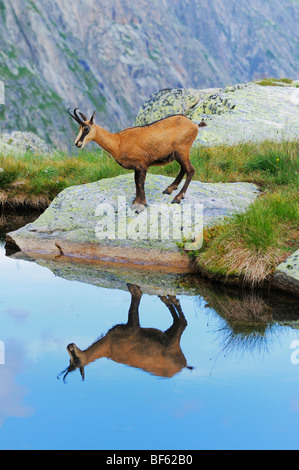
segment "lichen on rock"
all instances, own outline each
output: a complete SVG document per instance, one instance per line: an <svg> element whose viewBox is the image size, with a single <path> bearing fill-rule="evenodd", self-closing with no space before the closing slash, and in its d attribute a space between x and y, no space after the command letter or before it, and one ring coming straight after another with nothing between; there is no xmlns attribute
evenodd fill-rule
<svg viewBox="0 0 299 470"><path fill-rule="evenodd" d="M257 142L267 140L281 141L282 140L299 138L299 91L292 83L287 86L261 86L255 83L229 85L224 89L209 89L203 90L183 89L163 90L155 94L147 100L140 110L135 121L135 125L144 125L173 114L184 114L197 124L203 119L207 122L208 126L200 130L194 144L196 146L231 145L250 141Z"/></svg>
<svg viewBox="0 0 299 470"><path fill-rule="evenodd" d="M4 151L6 155L22 155L27 152L31 152L37 154L50 154L54 152L54 149L41 138L32 132L12 131L14 132L0 134L0 151Z"/></svg>
<svg viewBox="0 0 299 470"><path fill-rule="evenodd" d="M254 184L244 183L202 183L196 180L191 183L185 198L179 206L171 203L172 197L161 192L172 182L172 178L160 175L147 175L145 188L148 206L141 214L136 214L129 209L135 193L134 177L132 173L83 185L70 187L60 193L45 212L33 223L9 234L10 239L24 252L44 252L54 254L64 253L71 256L88 257L97 257L99 252L111 258L129 257L134 264L136 258L140 261L143 257L158 265L162 259L174 264L186 263L178 248L178 242L182 242L184 238L192 238L197 222L195 211L198 207L203 208L203 225L211 225L236 212L244 211L258 196L259 190ZM108 223L107 214L111 214L108 228L102 226ZM106 236L104 230L110 231ZM74 245L76 253L72 252Z"/></svg>
<svg viewBox="0 0 299 470"><path fill-rule="evenodd" d="M144 104L137 115L135 122L135 126L142 126L174 114L182 114L188 116L190 115L195 107L207 102L208 97L213 95L221 89L215 88L203 90L189 89L167 89L161 90L152 95Z"/></svg>
<svg viewBox="0 0 299 470"><path fill-rule="evenodd" d="M273 279L273 285L284 291L292 293L298 296L299 294L299 250L297 250L283 262L278 265L275 271Z"/></svg>

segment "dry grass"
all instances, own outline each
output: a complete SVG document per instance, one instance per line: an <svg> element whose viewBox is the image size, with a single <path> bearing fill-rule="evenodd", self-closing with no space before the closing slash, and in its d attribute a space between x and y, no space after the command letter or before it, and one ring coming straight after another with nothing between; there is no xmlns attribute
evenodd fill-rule
<svg viewBox="0 0 299 470"><path fill-rule="evenodd" d="M216 236L203 246L202 252L197 254L197 261L199 268L203 271L211 273L220 279L236 278L245 285L258 286L269 280L276 266L298 247L299 219L299 193L294 186L288 192L284 189L277 190L273 193L267 193L256 200L244 214L237 214L223 224L221 229L217 229Z"/></svg>
<svg viewBox="0 0 299 470"><path fill-rule="evenodd" d="M281 258L281 253L278 254L274 248L264 253L254 250L241 244L236 246L235 240L231 242L219 247L222 253L221 258L213 259L207 256L199 257L198 262L200 268L213 272L226 280L230 277L236 277L243 282L244 285L257 286L265 282L268 277Z"/></svg>
<svg viewBox="0 0 299 470"><path fill-rule="evenodd" d="M20 193L16 194L12 197L10 193L6 191L2 191L0 194L0 205L4 208L9 208L13 209L17 208L19 209L23 208L27 210L29 209L36 210L42 210L47 208L52 201L47 197L42 195L28 195Z"/></svg>
<svg viewBox="0 0 299 470"><path fill-rule="evenodd" d="M246 322L247 327L249 323L252 325L266 325L273 321L272 309L269 306L264 299L254 293L247 293L241 298L233 298L227 295L221 300L221 314L225 319L227 321L236 325Z"/></svg>

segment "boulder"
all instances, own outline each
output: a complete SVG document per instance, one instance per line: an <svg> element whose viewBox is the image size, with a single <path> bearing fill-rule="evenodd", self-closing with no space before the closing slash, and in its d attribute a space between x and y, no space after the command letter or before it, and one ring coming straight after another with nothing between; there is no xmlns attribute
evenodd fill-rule
<svg viewBox="0 0 299 470"><path fill-rule="evenodd" d="M187 116L190 114L192 109L210 98L210 96L214 95L220 92L221 88L211 88L202 90L190 89L167 89L161 90L152 95L144 104L140 110L135 120L135 126L142 126L171 115L176 114L183 114Z"/></svg>
<svg viewBox="0 0 299 470"><path fill-rule="evenodd" d="M135 193L134 174L128 174L79 186L70 187L61 192L41 216L35 221L16 231L9 233L7 237L7 245L16 245L22 251L29 254L35 253L54 256L65 256L83 259L117 262L143 266L164 268L180 272L192 272L193 268L188 255L180 250L178 244L183 243L183 237L188 240L197 236L196 230L203 225L211 225L236 212L244 211L255 199L259 193L257 186L249 183L205 183L194 181L190 184L186 197L180 205L171 203L173 197L161 193L172 182L173 178L159 175L147 175L145 188L148 206L145 210L138 214L131 210L130 206ZM203 210L203 217L201 220L201 210Z"/></svg>
<svg viewBox="0 0 299 470"><path fill-rule="evenodd" d="M255 83L249 83L240 85L230 85L223 89L212 89L200 90L186 89L162 90L151 97L141 108L136 118L135 125L143 125L168 116L172 114L184 114L197 124L203 119L207 122L208 126L200 130L194 144L199 146L232 145L242 142L272 140L279 141L287 139L299 139L299 90L293 86L261 86Z"/></svg>
<svg viewBox="0 0 299 470"><path fill-rule="evenodd" d="M27 152L38 154L50 154L54 152L53 148L42 139L33 132L29 132L13 131L14 132L0 134L0 151L5 152L6 155L22 155Z"/></svg>

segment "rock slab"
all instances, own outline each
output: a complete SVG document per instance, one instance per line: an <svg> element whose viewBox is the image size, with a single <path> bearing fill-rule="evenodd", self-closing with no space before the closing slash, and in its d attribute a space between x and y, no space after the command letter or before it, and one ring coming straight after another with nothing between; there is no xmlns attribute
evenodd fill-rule
<svg viewBox="0 0 299 470"><path fill-rule="evenodd" d="M192 272L190 258L179 250L177 243L196 235L197 221L195 208L202 208L202 226L213 225L234 213L246 210L259 194L258 186L248 183L205 183L194 181L190 184L186 197L180 205L171 204L173 197L161 193L172 182L173 178L148 174L145 187L148 206L145 210L138 214L130 210L131 203L135 193L134 174L129 174L79 186L70 187L61 192L53 201L47 210L34 222L7 235L7 242L18 246L21 251L29 254L35 253L56 256L65 256L93 260L97 260L171 269L178 272ZM181 215L180 219L173 219L173 213ZM157 213L157 219L151 216ZM154 212L158 207L161 212ZM158 227L157 232L153 228ZM190 212L192 216L188 219Z"/></svg>

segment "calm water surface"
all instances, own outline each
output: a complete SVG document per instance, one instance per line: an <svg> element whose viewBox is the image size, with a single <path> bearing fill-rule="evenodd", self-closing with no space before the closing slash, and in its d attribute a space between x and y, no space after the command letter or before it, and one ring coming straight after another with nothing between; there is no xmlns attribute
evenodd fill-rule
<svg viewBox="0 0 299 470"><path fill-rule="evenodd" d="M299 366L293 342L299 339L298 326L299 313L295 302L288 302L286 298L264 299L243 294L219 292L210 287L188 294L167 298L151 295L140 285L143 296L136 301L136 287L126 284L126 273L122 287L114 288L115 283L101 287L78 280L75 276L63 279L59 270L51 269L34 262L7 257L2 243L0 255L0 321L0 339L5 355L0 366L0 449L241 449L298 449L299 401ZM127 323L129 310L132 300L135 319L139 301L140 327L167 331L173 323L174 308L181 324L167 333L175 337L182 353L178 370L168 368L166 361L163 367L155 369L155 363L160 364L159 354L151 349L150 339L143 341L147 348L132 366L104 357L88 363L84 369L84 382L78 368L68 374L64 383L63 376L56 377L70 365L70 357L66 349L68 344L75 343L80 349L86 349L115 325ZM120 341L124 341L128 331L122 327ZM182 367L182 356L189 367Z"/></svg>

